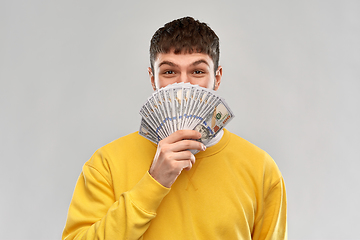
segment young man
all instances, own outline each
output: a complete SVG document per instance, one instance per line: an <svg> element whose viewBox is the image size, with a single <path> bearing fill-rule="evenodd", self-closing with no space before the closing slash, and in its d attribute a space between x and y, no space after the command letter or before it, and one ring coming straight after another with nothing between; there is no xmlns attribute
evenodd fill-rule
<svg viewBox="0 0 360 240"><path fill-rule="evenodd" d="M282 176L275 163L267 153L234 134L224 130L206 146L197 141L191 140L201 138L201 134L194 130L179 130L156 144L135 133L122 137L99 149L85 165L77 183L69 210L67 222L63 234L63 239L286 239L286 199L285 188ZM148 70L151 82L154 90L176 82L186 82L217 90L221 82L222 68L218 65L219 57L219 40L215 33L204 23L188 17L169 22L157 31L151 40L150 53L151 66ZM200 151L195 156L187 149L195 149Z"/></svg>

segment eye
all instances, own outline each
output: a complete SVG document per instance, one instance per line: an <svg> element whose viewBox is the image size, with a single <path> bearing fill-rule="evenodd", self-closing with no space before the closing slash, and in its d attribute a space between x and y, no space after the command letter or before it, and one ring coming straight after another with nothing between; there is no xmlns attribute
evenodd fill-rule
<svg viewBox="0 0 360 240"><path fill-rule="evenodd" d="M165 71L164 74L168 74L168 75L176 73L174 71L170 70L167 71Z"/></svg>
<svg viewBox="0 0 360 240"><path fill-rule="evenodd" d="M195 69L194 74L203 74L204 72L200 70L196 70Z"/></svg>

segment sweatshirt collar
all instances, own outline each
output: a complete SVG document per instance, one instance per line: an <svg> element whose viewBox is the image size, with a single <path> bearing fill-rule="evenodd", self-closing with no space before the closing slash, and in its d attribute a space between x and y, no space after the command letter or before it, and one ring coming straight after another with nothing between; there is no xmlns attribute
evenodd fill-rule
<svg viewBox="0 0 360 240"><path fill-rule="evenodd" d="M210 147L207 148L204 152L200 152L196 154L195 155L196 159L200 159L203 158L216 154L222 150L229 142L230 138L230 133L228 130L224 129L223 128L224 132L223 135L220 141L214 145Z"/></svg>

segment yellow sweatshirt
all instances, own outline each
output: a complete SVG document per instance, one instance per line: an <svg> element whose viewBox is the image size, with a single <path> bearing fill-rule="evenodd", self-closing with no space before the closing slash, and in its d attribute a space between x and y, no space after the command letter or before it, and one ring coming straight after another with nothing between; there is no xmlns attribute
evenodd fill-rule
<svg viewBox="0 0 360 240"><path fill-rule="evenodd" d="M154 239L158 240L213 239L286 239L287 234L286 217L286 197L285 188L282 176L275 163L267 153L243 139L225 130L222 138L219 143L195 155L196 161L191 170L182 172L170 189L164 187L151 177L148 172L156 151L156 145L138 134L134 133L118 139L99 149L84 166L77 183L69 209L68 216L62 239Z"/></svg>

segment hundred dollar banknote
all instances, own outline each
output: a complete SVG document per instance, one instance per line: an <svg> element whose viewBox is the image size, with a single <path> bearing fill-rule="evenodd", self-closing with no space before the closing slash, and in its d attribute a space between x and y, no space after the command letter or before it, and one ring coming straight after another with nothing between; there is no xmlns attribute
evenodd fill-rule
<svg viewBox="0 0 360 240"><path fill-rule="evenodd" d="M197 85L192 85L189 83L175 83L155 91L147 100L140 109L140 114L142 117L140 125L139 134L156 144L174 132L181 129L192 129L201 133L202 137L198 140L205 144L211 141L235 116L223 98L217 95L215 91L201 87ZM191 151L194 153L197 151Z"/></svg>

